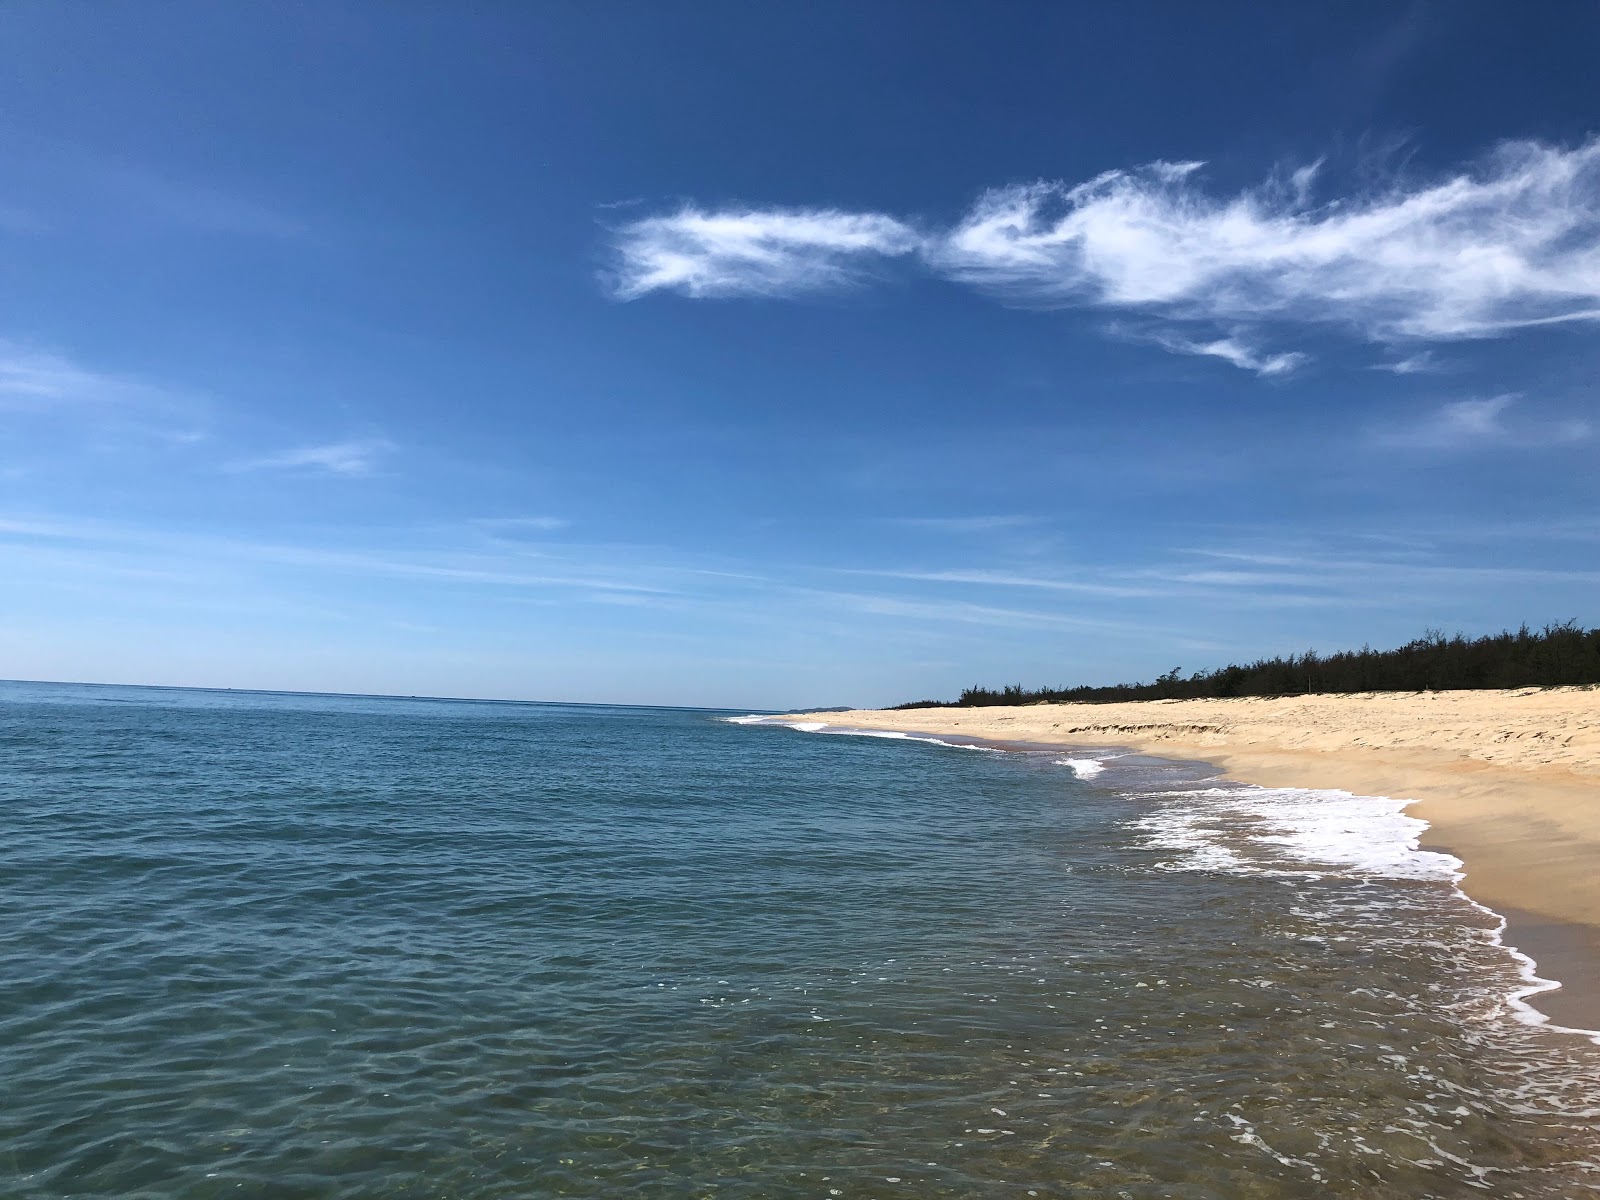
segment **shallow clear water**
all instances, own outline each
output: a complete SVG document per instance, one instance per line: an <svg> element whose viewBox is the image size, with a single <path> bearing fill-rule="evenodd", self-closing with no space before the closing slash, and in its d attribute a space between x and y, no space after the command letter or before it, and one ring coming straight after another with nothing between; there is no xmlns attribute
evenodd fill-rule
<svg viewBox="0 0 1600 1200"><path fill-rule="evenodd" d="M1379 804L1334 815L1318 795L1220 787L1194 767L1100 754L1008 754L727 723L706 712L0 684L0 863L0 1194L313 1197L710 1196L1577 1196L1599 1184L1600 1048L1514 1019L1519 964L1495 941L1496 919L1465 901Z"/></svg>

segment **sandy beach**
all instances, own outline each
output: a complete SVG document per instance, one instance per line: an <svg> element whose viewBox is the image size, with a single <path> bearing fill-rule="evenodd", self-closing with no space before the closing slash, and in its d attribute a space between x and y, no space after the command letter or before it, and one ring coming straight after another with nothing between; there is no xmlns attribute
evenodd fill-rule
<svg viewBox="0 0 1600 1200"><path fill-rule="evenodd" d="M1541 973L1564 984L1535 1002L1560 1023L1600 1027L1600 688L1424 693L1393 693L954 709L870 710L796 715L792 720L823 721L832 726L917 732L999 742L1125 747L1152 756L1209 761L1235 780L1271 786L1330 788L1417 801L1409 811L1431 823L1426 844L1456 854L1465 864L1464 888L1473 899L1509 917L1508 940L1538 959Z"/></svg>

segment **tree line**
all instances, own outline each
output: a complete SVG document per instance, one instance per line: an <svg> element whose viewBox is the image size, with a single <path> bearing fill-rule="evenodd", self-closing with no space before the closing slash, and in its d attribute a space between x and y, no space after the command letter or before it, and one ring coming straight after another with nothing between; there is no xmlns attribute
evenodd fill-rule
<svg viewBox="0 0 1600 1200"><path fill-rule="evenodd" d="M1428 691L1600 685L1600 628L1586 630L1573 620L1532 630L1525 624L1517 630L1470 639L1459 633L1449 637L1434 629L1398 648L1387 650L1362 649L1322 655L1314 651L1183 674L1177 667L1151 682L1027 689L1016 683L997 690L975 685L964 690L957 701L918 701L896 706L903 709L1019 705L1043 702L1108 703L1139 700L1248 697L1383 691Z"/></svg>

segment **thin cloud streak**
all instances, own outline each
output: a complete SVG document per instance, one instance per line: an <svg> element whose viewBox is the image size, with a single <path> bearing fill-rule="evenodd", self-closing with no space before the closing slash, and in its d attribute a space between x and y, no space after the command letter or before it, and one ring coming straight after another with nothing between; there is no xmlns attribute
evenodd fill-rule
<svg viewBox="0 0 1600 1200"><path fill-rule="evenodd" d="M531 515L516 517L478 518L469 523L491 540L519 544L524 544L530 539L546 534L554 533L569 527L571 523L568 519L547 515Z"/></svg>
<svg viewBox="0 0 1600 1200"><path fill-rule="evenodd" d="M63 406L100 404L127 405L168 401L168 395L159 389L125 378L87 368L62 355L0 338L0 408L39 410L59 409Z"/></svg>
<svg viewBox="0 0 1600 1200"><path fill-rule="evenodd" d="M1187 554L1256 566L1281 567L1293 572L1289 576L1310 587L1342 583L1364 591L1371 591L1376 580L1386 577L1402 583L1425 578L1455 587L1464 582L1493 583L1560 582L1600 583L1600 571L1517 566L1466 566L1440 562L1416 555L1384 559L1350 558L1312 553L1269 553L1193 548ZM1149 577L1177 581L1186 571L1171 572L1151 571ZM1240 585L1252 585L1249 570L1235 573Z"/></svg>
<svg viewBox="0 0 1600 1200"><path fill-rule="evenodd" d="M1401 376L1437 373L1444 369L1432 352L1426 350L1400 359L1373 365L1372 369L1379 370Z"/></svg>
<svg viewBox="0 0 1600 1200"><path fill-rule="evenodd" d="M1484 448L1522 449L1570 444L1586 440L1591 436L1592 428L1586 421L1576 420L1545 424L1526 423L1510 424L1504 418L1519 398L1514 394L1502 394L1494 397L1447 402L1422 419L1406 426L1392 426L1376 430L1372 438L1379 444L1393 448L1445 451Z"/></svg>
<svg viewBox="0 0 1600 1200"><path fill-rule="evenodd" d="M352 603L384 621L434 610L446 594L502 621L507 605L534 605L622 613L644 606L686 620L763 628L776 637L837 635L956 644L979 628L1000 639L1009 631L1080 636L1061 650L1063 663L1096 637L1163 638L1175 644L1193 636L1193 629L1168 626L1175 619L1213 628L1217 615L1324 611L1436 612L1458 595L1524 591L1530 581L1592 591L1600 572L1455 565L1420 555L1338 554L1292 546L1220 546L1168 553L1164 562L1083 564L1073 569L1083 580L1052 578L997 566L874 572L792 565L762 574L643 557L642 547L600 545L531 560L521 547L486 553L470 522L428 549L418 549L414 528L374 539L371 531L351 531L341 544L259 540L24 514L0 515L0 541L29 588L101 588L108 577L142 583L128 603L180 611L214 584L231 593L281 596L343 612ZM900 586L860 588L829 586L841 573L869 575ZM989 602L995 588L1025 589L1038 604Z"/></svg>
<svg viewBox="0 0 1600 1200"><path fill-rule="evenodd" d="M492 564L484 566L457 565L411 561L357 552L321 550L287 546L255 545L241 551L241 557L293 566L329 568L339 570L460 582L532 587L552 587L609 590L633 593L669 594L673 589L585 575L538 574L507 570Z"/></svg>
<svg viewBox="0 0 1600 1200"><path fill-rule="evenodd" d="M204 398L169 387L158 386L135 377L90 367L60 353L0 337L0 415L9 415L14 421L71 431L85 444L122 453L153 445L168 449L204 442L214 418L213 405Z"/></svg>
<svg viewBox="0 0 1600 1200"><path fill-rule="evenodd" d="M1310 361L1310 355L1299 352L1266 353L1253 348L1238 335L1229 336L1205 342L1198 342L1168 335L1158 335L1150 340L1170 352L1189 355L1216 357L1240 369L1250 371L1264 378L1282 377L1292 373Z"/></svg>
<svg viewBox="0 0 1600 1200"><path fill-rule="evenodd" d="M308 471L355 477L372 475L375 471L379 460L394 449L393 444L383 439L369 439L320 444L296 448L278 454L231 463L227 469L234 472L269 471Z"/></svg>
<svg viewBox="0 0 1600 1200"><path fill-rule="evenodd" d="M927 601L877 594L794 588L793 592L828 600L855 611L873 615L943 622L1024 628L1051 628L1085 630L1143 635L1152 631L1150 626L1141 623L1082 617L1066 613L1016 609L960 602Z"/></svg>
<svg viewBox="0 0 1600 1200"><path fill-rule="evenodd" d="M959 517L913 517L883 518L887 522L897 526L951 534L983 534L1004 530L1032 527L1046 522L1044 517L1017 514L1009 515L998 515Z"/></svg>
<svg viewBox="0 0 1600 1200"><path fill-rule="evenodd" d="M475 523L486 528L510 529L557 530L571 524L567 519L545 515L528 516L485 518L478 519Z"/></svg>
<svg viewBox="0 0 1600 1200"><path fill-rule="evenodd" d="M88 160L81 169L115 201L119 212L135 206L158 218L198 231L286 240L301 237L307 230L300 221L250 198L203 182L171 177L140 166L117 162L97 162Z"/></svg>
<svg viewBox="0 0 1600 1200"><path fill-rule="evenodd" d="M983 569L910 570L839 569L844 573L866 576L924 582L951 583L1002 587L1025 588L1090 595L1128 598L1157 596L1162 594L1157 590L1147 587L1092 583L1046 577L1037 577Z"/></svg>
<svg viewBox="0 0 1600 1200"><path fill-rule="evenodd" d="M71 546L86 562L98 556L125 557L143 562L159 557L204 563L256 563L343 573L530 588L568 588L666 595L678 590L666 584L637 578L645 574L665 575L665 569L632 569L633 579L607 574L605 568L567 563L568 568L534 573L519 568L526 561L523 555L490 556L444 549L431 554L299 545L192 534L175 534L101 522L67 521L21 517L0 519L0 537L24 538L33 544Z"/></svg>

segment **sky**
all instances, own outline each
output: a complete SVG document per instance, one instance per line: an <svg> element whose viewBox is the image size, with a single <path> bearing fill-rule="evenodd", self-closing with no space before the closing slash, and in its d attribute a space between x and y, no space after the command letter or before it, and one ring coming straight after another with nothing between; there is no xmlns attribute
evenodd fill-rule
<svg viewBox="0 0 1600 1200"><path fill-rule="evenodd" d="M11 3L0 21L0 678L773 708L951 698L967 685L1109 683L1274 654L1600 617L1600 8L1588 2L1239 4L659 3Z"/></svg>

